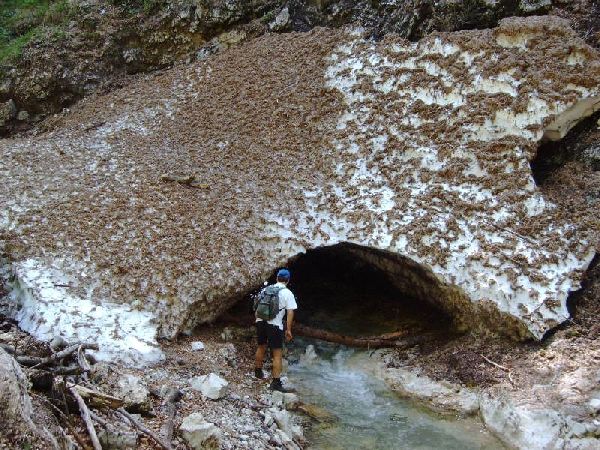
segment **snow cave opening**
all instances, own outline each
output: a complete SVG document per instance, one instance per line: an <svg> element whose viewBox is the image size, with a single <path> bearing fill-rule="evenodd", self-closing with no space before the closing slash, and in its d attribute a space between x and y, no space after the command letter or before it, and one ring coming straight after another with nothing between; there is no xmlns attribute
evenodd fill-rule
<svg viewBox="0 0 600 450"><path fill-rule="evenodd" d="M424 267L409 259L393 253L347 243L317 248L298 255L289 260L286 266L292 273L289 287L296 296L298 307L295 317L295 322L313 328L353 337L375 336L406 330L408 336L432 332L448 334L454 330L453 318L441 306L444 293L434 275ZM275 282L276 268L269 279L269 283ZM235 309L243 308L242 304L248 305L249 301L239 302Z"/></svg>

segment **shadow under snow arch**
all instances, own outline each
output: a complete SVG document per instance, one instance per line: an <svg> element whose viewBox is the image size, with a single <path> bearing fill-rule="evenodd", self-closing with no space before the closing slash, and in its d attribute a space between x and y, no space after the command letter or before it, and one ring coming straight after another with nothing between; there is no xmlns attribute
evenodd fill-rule
<svg viewBox="0 0 600 450"><path fill-rule="evenodd" d="M411 332L439 331L451 334L477 329L497 329L498 320L511 320L510 316L497 317L500 313L495 307L486 308L483 303L474 304L458 286L446 283L428 267L402 255L392 252L346 242L315 248L291 258L287 265L292 273L290 288L297 296L299 307L296 316L299 322L309 326L348 335L360 336L375 335L396 331L400 328L411 328Z"/></svg>

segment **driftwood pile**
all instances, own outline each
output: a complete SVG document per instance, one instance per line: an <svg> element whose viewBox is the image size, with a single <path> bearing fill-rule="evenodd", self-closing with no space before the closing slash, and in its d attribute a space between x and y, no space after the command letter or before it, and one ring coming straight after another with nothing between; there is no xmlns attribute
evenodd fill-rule
<svg viewBox="0 0 600 450"><path fill-rule="evenodd" d="M70 435L76 441L79 448L99 450L103 448L98 437L97 429L121 431L125 434L145 435L155 442L159 448L172 449L173 428L178 404L182 393L174 388L163 394L163 406L167 413L167 419L159 435L145 426L141 417L131 414L124 400L104 392L98 384L97 376L92 377L95 359L85 351L98 349L98 345L93 343L80 343L66 346L62 345L51 347L50 354L42 357L29 355L32 349L22 348L18 339L10 343L0 342L0 349L14 359L28 378L31 385L31 394L41 400L52 412L66 435ZM20 334L15 324L0 317L0 330L5 332L12 329ZM78 430L78 415L85 426L85 434Z"/></svg>

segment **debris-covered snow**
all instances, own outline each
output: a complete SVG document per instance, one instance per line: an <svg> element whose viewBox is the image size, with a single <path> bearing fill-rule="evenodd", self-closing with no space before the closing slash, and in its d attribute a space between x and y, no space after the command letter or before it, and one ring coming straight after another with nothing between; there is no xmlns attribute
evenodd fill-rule
<svg viewBox="0 0 600 450"><path fill-rule="evenodd" d="M76 281L38 260L28 259L3 270L10 291L5 308L18 321L21 328L41 340L49 341L56 336L60 336L68 342L77 343L81 342L98 344L100 349L95 355L98 360L111 361L117 359L125 363L140 365L156 363L164 358L163 354L156 341L157 327L153 312L134 309L142 305L116 304L96 298L93 296L94 284L87 286L89 296L83 297L72 296L67 290L71 283Z"/></svg>
<svg viewBox="0 0 600 450"><path fill-rule="evenodd" d="M125 329L152 354L153 333L170 336L215 318L274 269L302 251L344 241L391 252L421 265L437 294L423 299L436 302L466 327L487 326L520 337L539 337L567 318L566 299L592 258L598 230L584 204L576 217L544 197L536 187L529 166L541 138L563 135L578 120L598 107L600 76L599 55L556 18L505 19L497 29L435 34L415 44L389 34L382 42L365 41L357 31L322 30L262 37L196 63L146 77L106 96L87 99L53 122L52 131L29 139L0 141L0 173L5 181L0 187L2 237L20 280L31 294L22 303L33 312L43 310L33 304L47 294L56 303L65 302L65 315L86 308L85 322L92 325L99 307L109 329ZM60 290L46 291L53 265L73 284ZM195 184L164 182L162 174L192 176ZM63 327L61 321L38 325L35 316L30 328ZM134 330L120 315L143 321ZM68 333L79 333L69 318Z"/></svg>

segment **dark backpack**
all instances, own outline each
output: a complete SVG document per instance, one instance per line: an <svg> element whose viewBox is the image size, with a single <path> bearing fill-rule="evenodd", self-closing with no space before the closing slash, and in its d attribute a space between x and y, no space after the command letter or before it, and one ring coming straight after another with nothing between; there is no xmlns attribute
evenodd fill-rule
<svg viewBox="0 0 600 450"><path fill-rule="evenodd" d="M265 288L259 293L254 302L254 309L256 318L268 321L272 320L276 317L280 310L279 307L279 294L282 289L285 289L281 286L271 285Z"/></svg>

